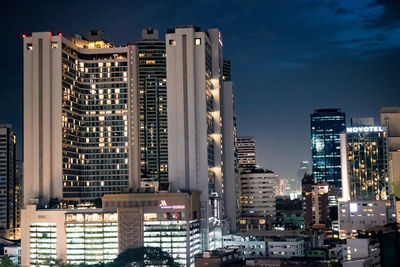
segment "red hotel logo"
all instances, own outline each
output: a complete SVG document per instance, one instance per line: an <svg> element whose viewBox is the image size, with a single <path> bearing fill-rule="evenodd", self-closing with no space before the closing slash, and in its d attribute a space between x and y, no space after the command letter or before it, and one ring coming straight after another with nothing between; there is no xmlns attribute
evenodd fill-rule
<svg viewBox="0 0 400 267"><path fill-rule="evenodd" d="M167 207L167 205L166 200L162 200L161 199L160 204L159 206L162 207Z"/></svg>

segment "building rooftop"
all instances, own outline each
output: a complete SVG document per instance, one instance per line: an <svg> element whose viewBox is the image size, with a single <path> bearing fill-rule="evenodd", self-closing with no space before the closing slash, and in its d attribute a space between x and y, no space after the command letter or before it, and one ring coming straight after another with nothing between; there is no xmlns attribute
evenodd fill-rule
<svg viewBox="0 0 400 267"><path fill-rule="evenodd" d="M275 230L248 230L250 231L239 232L235 234L241 236L245 237L252 236L272 237L296 237L307 238L311 236L306 234L305 234L300 230L287 230L283 231Z"/></svg>
<svg viewBox="0 0 400 267"><path fill-rule="evenodd" d="M195 255L196 258L218 258L222 257L236 253L238 253L238 249L222 248L218 248L218 249L210 251L204 251L203 253Z"/></svg>
<svg viewBox="0 0 400 267"><path fill-rule="evenodd" d="M326 108L322 109L316 108L318 109L314 109L314 113L328 113L337 112L341 112L340 108Z"/></svg>
<svg viewBox="0 0 400 267"><path fill-rule="evenodd" d="M272 170L260 168L247 168L243 170L242 170L241 174L245 174L260 173L275 173Z"/></svg>

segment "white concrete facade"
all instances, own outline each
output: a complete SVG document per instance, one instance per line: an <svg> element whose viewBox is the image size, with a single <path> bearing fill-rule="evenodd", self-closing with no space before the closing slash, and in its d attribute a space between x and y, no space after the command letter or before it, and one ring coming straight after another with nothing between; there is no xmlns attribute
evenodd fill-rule
<svg viewBox="0 0 400 267"><path fill-rule="evenodd" d="M168 31L166 37L167 65L168 127L168 168L170 188L174 191L179 190L197 191L201 192L201 224L203 240L203 249L208 249L209 237L209 231L213 226L220 224L220 220L224 217L224 213L222 201L214 201L210 202L210 198L217 199L224 199L224 179L222 167L225 163L230 164L233 160L224 160L224 157L233 157L233 152L225 156L222 149L222 143L227 151L235 149L228 147L233 144L220 139L228 136L222 134L223 123L230 121L223 118L224 114L221 110L221 103L228 108L230 103L224 103L222 92L222 40L218 29L201 30L194 27L185 28L176 28ZM225 168L230 176L228 179L232 180L232 169ZM229 215L233 220L232 208ZM218 220L209 220L213 217Z"/></svg>
<svg viewBox="0 0 400 267"><path fill-rule="evenodd" d="M389 159L389 176L393 186L392 191L395 196L400 197L400 107L383 107L380 113L381 121L381 125L387 128L388 133Z"/></svg>
<svg viewBox="0 0 400 267"><path fill-rule="evenodd" d="M21 262L21 266L25 267L27 266L31 266L31 254L36 247L31 248L31 225L36 223L45 226L51 226L55 229L55 233L49 234L45 245L41 247L47 250L42 252L48 254L48 258L54 258L66 260L66 247L67 245L65 227L65 210L36 210L36 205L26 205L26 208L21 211L21 256L22 254ZM33 252L40 253L40 248Z"/></svg>
<svg viewBox="0 0 400 267"><path fill-rule="evenodd" d="M62 111L61 105L62 101L62 76L61 49L51 49L51 43L55 42L61 46L62 36L53 36L48 32L41 32L39 33L33 33L31 37L24 38L23 46L24 60L24 178L24 201L29 204L32 199L38 199L43 198L47 200L51 197L62 198L62 125L61 123Z"/></svg>
<svg viewBox="0 0 400 267"><path fill-rule="evenodd" d="M223 119L222 132L224 164L222 169L224 177L224 208L226 217L229 218L230 230L231 234L237 232L238 215L239 216L238 210L239 206L238 199L238 173L235 169L235 164L234 159L235 155L235 138L236 132L234 118L234 86L232 81L223 81L222 99L222 117Z"/></svg>

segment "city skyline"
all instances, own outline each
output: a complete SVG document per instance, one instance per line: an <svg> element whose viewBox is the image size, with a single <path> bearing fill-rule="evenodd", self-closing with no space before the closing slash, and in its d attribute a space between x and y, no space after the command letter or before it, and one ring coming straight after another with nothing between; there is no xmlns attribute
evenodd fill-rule
<svg viewBox="0 0 400 267"><path fill-rule="evenodd" d="M70 19L78 15L70 4L60 3L49 6L39 3L24 3L24 9L17 8L13 3L4 9L3 21L13 21L12 17L23 17L13 23L7 23L3 45L6 50L0 72L3 88L0 120L4 123L11 123L17 135L22 137L22 110L21 33L38 31L60 31L66 35L91 29L104 28L107 40L115 40L122 45L129 40L140 40L141 29L150 26L158 28L162 37L168 27L190 24L219 28L223 35L223 42L227 44L224 55L232 60L232 78L235 82L235 107L239 135L254 135L257 139L258 162L262 167L270 168L284 177L295 176L299 160L310 160L309 117L314 108L326 108L339 107L349 118L371 116L378 118L380 108L384 106L396 106L400 93L396 86L399 82L399 77L394 75L400 55L398 46L399 32L396 27L399 17L387 11L392 8L380 1L353 1L349 3L339 1L332 5L313 1L296 1L290 4L275 1L243 3L239 1L230 3L224 2L213 3L208 1L197 2L189 6L177 1L174 9L169 8L167 15L165 11L171 4L160 2L141 4L122 1L118 7L109 7L103 2L98 2L101 11L85 14L84 18ZM79 4L83 10L90 10L90 3ZM18 158L22 158L22 145L18 143ZM40 12L47 15L46 19L36 15ZM360 101L352 102L357 95ZM60 14L53 10L64 10ZM348 93L348 97L343 97L343 93Z"/></svg>

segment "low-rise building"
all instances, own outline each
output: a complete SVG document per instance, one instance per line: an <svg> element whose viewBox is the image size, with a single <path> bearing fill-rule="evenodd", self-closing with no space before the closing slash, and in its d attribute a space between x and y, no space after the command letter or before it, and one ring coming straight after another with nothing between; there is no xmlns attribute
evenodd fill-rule
<svg viewBox="0 0 400 267"><path fill-rule="evenodd" d="M321 234L313 234L309 235L299 231L300 230L292 231L284 231L269 230L265 231L250 231L237 233L236 235L223 235L223 247L230 248L238 248L243 257L247 259L267 257L276 258L288 258L296 256L299 257L305 255L305 251L309 249L320 247L322 238Z"/></svg>
<svg viewBox="0 0 400 267"><path fill-rule="evenodd" d="M264 237L254 236L246 236L230 234L223 236L223 248L239 249L238 250L244 258L255 258L264 257L267 255L266 250L266 245Z"/></svg>
<svg viewBox="0 0 400 267"><path fill-rule="evenodd" d="M245 266L244 261L240 256L240 252L236 249L223 249L221 248L216 250L210 251L205 251L201 254L195 255L195 266L198 267L240 267Z"/></svg>
<svg viewBox="0 0 400 267"><path fill-rule="evenodd" d="M305 245L304 238L294 236L296 237L275 237L266 239L267 245L267 256L273 258L282 258L301 257L305 255Z"/></svg>
<svg viewBox="0 0 400 267"><path fill-rule="evenodd" d="M6 256L9 258L12 263L19 266L21 263L21 248L20 241L10 240L2 238L0 238L0 259Z"/></svg>
<svg viewBox="0 0 400 267"><path fill-rule="evenodd" d="M83 263L92 264L100 262L110 262L118 256L118 217L117 212L104 212L100 209L74 209L70 210L66 209L37 209L36 205L27 205L26 209L22 210L22 235L21 245L22 257L21 262L22 266L39 265L43 264L49 260L54 263L57 258L72 264L78 264Z"/></svg>
<svg viewBox="0 0 400 267"><path fill-rule="evenodd" d="M393 201L387 200L376 200L374 201L355 201L339 202L339 232L341 238L345 238L349 236L353 236L359 231L365 231L375 226L383 226L392 223L396 221L395 207Z"/></svg>
<svg viewBox="0 0 400 267"><path fill-rule="evenodd" d="M380 253L379 242L373 239L363 239L356 238L352 239L346 239L347 251L347 256L344 256L343 267L367 267L371 266L377 267L381 266Z"/></svg>

